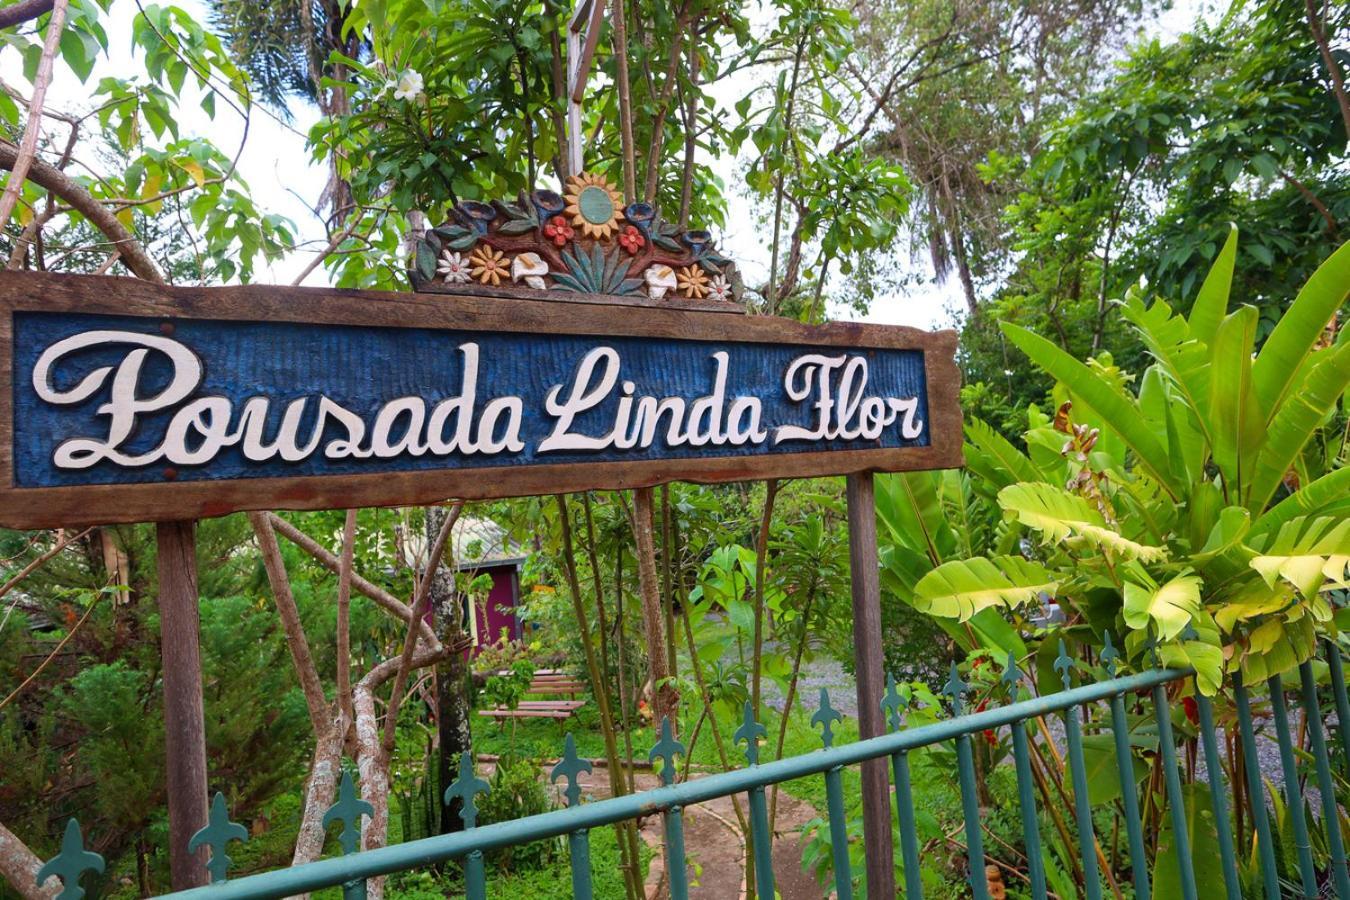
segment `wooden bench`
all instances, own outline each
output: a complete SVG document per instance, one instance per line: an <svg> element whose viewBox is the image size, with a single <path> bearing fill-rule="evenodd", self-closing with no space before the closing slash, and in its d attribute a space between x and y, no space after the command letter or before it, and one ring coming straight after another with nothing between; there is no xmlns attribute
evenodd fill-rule
<svg viewBox="0 0 1350 900"><path fill-rule="evenodd" d="M578 709L585 705L585 701L577 700L524 700L513 710L502 707L479 710L480 715L500 720L512 718L550 718L560 720L572 717Z"/></svg>

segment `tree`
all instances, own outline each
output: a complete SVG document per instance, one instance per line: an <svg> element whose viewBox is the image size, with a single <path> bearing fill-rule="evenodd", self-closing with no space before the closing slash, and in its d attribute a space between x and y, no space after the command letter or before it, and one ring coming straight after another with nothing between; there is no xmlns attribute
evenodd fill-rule
<svg viewBox="0 0 1350 900"><path fill-rule="evenodd" d="M971 383L982 383L977 410L998 421L998 410L1025 406L1049 385L1018 365L997 328L998 321L1014 321L1047 334L1074 356L1110 351L1117 362L1134 369L1141 350L1110 311L1129 286L1141 281L1184 313L1224 240L1226 223L1237 223L1246 236L1232 298L1259 309L1258 337L1268 334L1299 287L1346 236L1344 223L1350 212L1350 181L1343 166L1347 133L1338 108L1336 82L1309 31L1302 4L1287 0L1238 4L1216 25L1199 24L1171 44L1154 40L1135 48L1111 80L1056 123L1026 172L999 158L984 169L990 179L1019 178L1027 187L1007 210L1019 256L990 306L967 322L962 340ZM1332 34L1350 24L1345 7L1328 8L1325 28Z"/></svg>
<svg viewBox="0 0 1350 900"><path fill-rule="evenodd" d="M845 61L843 75L849 87L862 93L860 137L866 138L871 153L900 164L916 189L916 200L906 220L912 246L925 249L939 279L956 274L969 312L976 312L984 284L1003 273L1010 237L1001 211L1022 187L1017 176L989 179L985 165L992 159L1018 168L1037 153L1044 128L1073 107L1084 86L1100 85L1106 62L1115 56L1139 19L1153 13L1151 0L1115 0L1105 3L1051 0L1015 4L996 0L893 0L871 5L860 15L859 52Z"/></svg>

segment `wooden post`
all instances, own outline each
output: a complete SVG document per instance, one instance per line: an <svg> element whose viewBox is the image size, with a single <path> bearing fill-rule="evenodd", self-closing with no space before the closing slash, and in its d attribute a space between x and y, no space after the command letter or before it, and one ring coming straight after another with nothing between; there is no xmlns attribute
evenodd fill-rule
<svg viewBox="0 0 1350 900"><path fill-rule="evenodd" d="M881 707L885 679L881 635L879 574L873 481L872 473L847 476L847 497L859 735L864 739L884 734L885 728ZM865 761L861 766L866 881L868 897L896 897L887 758Z"/></svg>
<svg viewBox="0 0 1350 900"><path fill-rule="evenodd" d="M205 846L192 855L187 849L191 836L207 824L207 781L199 631L195 528L195 521L157 522L156 531L165 733L171 881L174 891L208 884Z"/></svg>

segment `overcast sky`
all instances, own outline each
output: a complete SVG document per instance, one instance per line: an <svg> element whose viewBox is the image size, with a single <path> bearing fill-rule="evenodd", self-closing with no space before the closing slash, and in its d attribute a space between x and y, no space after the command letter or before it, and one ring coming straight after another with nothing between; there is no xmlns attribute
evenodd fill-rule
<svg viewBox="0 0 1350 900"><path fill-rule="evenodd" d="M268 211L283 214L294 222L303 248L254 276L258 283L289 283L309 262L326 240L322 226L311 211L325 185L325 167L311 163L303 136L318 115L313 107L294 101L290 124L255 105L238 171L250 187L254 199ZM102 75L143 71L143 64L131 50L130 24L136 10L133 0L115 0L105 23L109 35L110 53L100 60L86 85L61 65L48 94L48 108L78 112L90 108L89 89ZM926 328L950 325L964 304L957 282L934 283L929 272L906 291L878 299L866 319L877 322L912 325ZM725 253L738 261L749 283L764 280L768 265L768 241L752 216L732 213L720 241ZM226 155L233 155L243 135L243 120L225 104L218 104L214 121L197 108L199 99L190 84L186 89L179 122L183 135L207 135ZM1182 0L1147 29L1151 33L1170 37L1187 28L1203 0ZM709 161L727 186L733 211L747 209L748 201L741 194L737 176L743 161L727 156ZM7 83L26 86L17 52L7 47L0 51L0 72ZM716 96L725 109L750 90L754 81L729 79L717 86ZM205 22L205 6L195 0L179 0L179 4ZM305 284L322 285L328 282L322 266L308 277ZM838 318L854 317L848 310L832 310Z"/></svg>

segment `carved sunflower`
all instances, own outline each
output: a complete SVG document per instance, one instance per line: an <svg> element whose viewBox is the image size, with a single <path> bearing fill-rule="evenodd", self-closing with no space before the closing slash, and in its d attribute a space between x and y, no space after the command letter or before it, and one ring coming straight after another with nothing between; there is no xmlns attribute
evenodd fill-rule
<svg viewBox="0 0 1350 900"><path fill-rule="evenodd" d="M588 173L582 173L568 178L565 193L566 206L565 214L571 217L572 224L581 230L584 236L599 239L608 238L617 231L625 217L622 208L622 198L618 191L602 177Z"/></svg>
<svg viewBox="0 0 1350 900"><path fill-rule="evenodd" d="M471 254L469 261L473 276L482 284L495 286L510 278L510 272L503 253L485 245L478 245Z"/></svg>
<svg viewBox="0 0 1350 900"><path fill-rule="evenodd" d="M708 294L709 279L701 267L694 265L680 268L676 275L678 291L688 298L702 299Z"/></svg>

